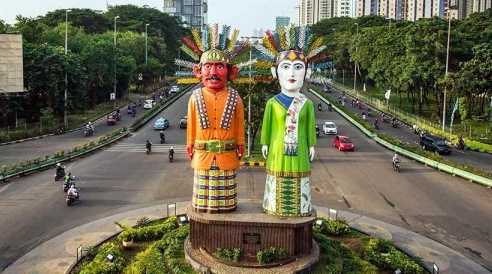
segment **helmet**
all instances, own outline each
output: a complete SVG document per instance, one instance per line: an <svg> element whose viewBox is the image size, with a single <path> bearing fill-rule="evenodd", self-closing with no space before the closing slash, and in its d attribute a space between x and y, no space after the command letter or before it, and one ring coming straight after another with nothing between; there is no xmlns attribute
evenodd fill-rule
<svg viewBox="0 0 492 274"><path fill-rule="evenodd" d="M172 146L171 145L170 149L174 150L174 147Z"/></svg>
<svg viewBox="0 0 492 274"><path fill-rule="evenodd" d="M92 122L90 121L87 123L90 125L92 125Z"/></svg>
<svg viewBox="0 0 492 274"><path fill-rule="evenodd" d="M61 166L61 163L57 163L56 166L59 167Z"/></svg>

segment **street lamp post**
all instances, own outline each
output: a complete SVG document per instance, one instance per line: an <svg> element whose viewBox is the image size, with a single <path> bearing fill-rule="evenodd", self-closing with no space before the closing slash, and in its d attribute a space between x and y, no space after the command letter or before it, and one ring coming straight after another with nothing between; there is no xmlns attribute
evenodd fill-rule
<svg viewBox="0 0 492 274"><path fill-rule="evenodd" d="M67 104L68 98L68 75L66 69L65 70L65 81L64 100L64 126L65 130L68 129L68 117L67 112L68 102ZM66 9L65 11L66 15L65 30L65 58L68 53L68 14L71 10L70 9Z"/></svg>
<svg viewBox="0 0 492 274"><path fill-rule="evenodd" d="M356 92L357 94L357 98L358 96L358 92L357 92L356 88L357 72L357 64L355 60L354 61L354 79L353 88L354 92ZM355 23L356 27L356 36L358 40L358 25L359 27L358 23ZM356 45L355 50L357 53L357 47Z"/></svg>
<svg viewBox="0 0 492 274"><path fill-rule="evenodd" d="M117 28L117 19L121 18L119 17L121 16L115 16L114 19L114 58L113 63L114 75L113 84L114 102L114 107L116 107L116 92L117 88L116 71L116 52Z"/></svg>
<svg viewBox="0 0 492 274"><path fill-rule="evenodd" d="M448 18L448 34L447 39L446 60L445 78L446 80L448 75L449 61L449 54L450 44L451 24L450 3L450 1L448 0L447 14ZM443 105L442 130L445 131L445 127L446 109L446 100L447 90L446 83L444 87Z"/></svg>
<svg viewBox="0 0 492 274"><path fill-rule="evenodd" d="M148 26L151 25L147 23L145 26L145 63L147 66L148 62Z"/></svg>

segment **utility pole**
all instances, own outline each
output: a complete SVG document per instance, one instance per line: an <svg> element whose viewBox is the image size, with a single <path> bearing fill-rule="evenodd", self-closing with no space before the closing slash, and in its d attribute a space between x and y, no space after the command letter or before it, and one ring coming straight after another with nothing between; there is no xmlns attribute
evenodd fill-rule
<svg viewBox="0 0 492 274"><path fill-rule="evenodd" d="M145 63L147 66L148 62L148 26L151 25L147 23L145 26Z"/></svg>
<svg viewBox="0 0 492 274"><path fill-rule="evenodd" d="M358 91L356 89L357 70L357 64L355 60L354 61L354 79L353 88L354 92L356 92L358 96ZM359 27L358 23L355 23L356 27L356 37L358 40L358 25ZM357 53L357 47L356 45L355 50Z"/></svg>
<svg viewBox="0 0 492 274"><path fill-rule="evenodd" d="M68 76L66 68L65 71L65 81L64 100L64 127L66 131L68 128L68 117L67 113L68 103ZM65 59L68 53L68 14L71 10L70 9L66 9L65 11L66 15L65 30Z"/></svg>
<svg viewBox="0 0 492 274"><path fill-rule="evenodd" d="M114 58L113 62L114 74L113 84L114 102L114 109L116 106L116 92L117 88L116 71L116 50L117 32L117 19L121 18L119 17L121 16L115 16L114 19Z"/></svg>
<svg viewBox="0 0 492 274"><path fill-rule="evenodd" d="M450 44L451 24L450 3L450 1L448 0L447 14L448 18L448 31L447 42L446 59L446 63L445 78L446 80L448 75L449 61L449 54ZM446 83L444 87L443 106L442 129L444 132L445 130L446 110L446 103L447 97L446 99L447 91L447 90Z"/></svg>

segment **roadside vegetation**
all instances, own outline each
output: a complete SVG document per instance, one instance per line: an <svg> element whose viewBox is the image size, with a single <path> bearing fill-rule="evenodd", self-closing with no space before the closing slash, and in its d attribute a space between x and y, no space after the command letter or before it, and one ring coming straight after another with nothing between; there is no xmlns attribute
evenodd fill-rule
<svg viewBox="0 0 492 274"><path fill-rule="evenodd" d="M103 114L114 105L110 100L110 95L113 91L114 80L116 76L116 97L121 105L125 103L129 90L138 91L158 88L165 78L174 74L175 67L173 63L179 47L179 40L184 31L176 19L156 9L129 5L111 6L104 12L87 9L73 9L68 12L68 55L64 53L65 37L65 10L55 10L37 18L17 17L15 25L9 25L0 20L0 33L20 33L23 37L24 76L26 93L22 96L0 97L0 107L3 111L0 117L0 142L13 138L4 133L7 127L11 129L19 125L27 128L22 134L26 135L39 134L28 130L35 127L43 133L49 128L54 129L63 125L64 105L64 91L68 89L67 110L69 114L69 127L75 127L96 115ZM148 23L148 60L146 65L145 58L145 27ZM114 44L114 24L116 15L120 17L116 20L117 27L116 46ZM65 72L69 80L65 85ZM141 81L138 74L142 75Z"/></svg>
<svg viewBox="0 0 492 274"><path fill-rule="evenodd" d="M477 142L492 144L491 102L492 86L492 9L479 13L475 13L462 20L453 20L451 26L449 62L449 75L445 76L448 22L437 17L430 19L421 19L416 22L387 20L382 17L372 16L353 19L348 17L326 19L313 26L314 35L324 36L328 47L326 51L329 59L333 66L326 70L326 76L335 78L336 82L344 84L346 88L353 89L354 66L357 62L357 88L361 96L377 99L386 104L384 93L391 89L390 107L396 109L401 115L416 116L426 124L440 131L442 123L443 102L446 98L446 133L440 132L443 137L450 131L449 127L454 105L458 106L454 118L453 133Z"/></svg>

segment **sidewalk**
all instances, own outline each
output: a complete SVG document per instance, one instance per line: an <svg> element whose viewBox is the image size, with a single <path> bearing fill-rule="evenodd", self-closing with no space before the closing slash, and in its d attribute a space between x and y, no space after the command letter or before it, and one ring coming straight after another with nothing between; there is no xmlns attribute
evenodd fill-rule
<svg viewBox="0 0 492 274"><path fill-rule="evenodd" d="M145 216L151 219L166 217L166 205L156 205L110 216L75 228L65 232L54 238L43 243L5 269L4 274L27 273L31 274L38 273L62 274L67 273L76 263L78 246L86 247L98 245L122 230L114 224L117 221L125 225L135 225L138 218ZM439 268L439 273L491 273L480 265L443 245L413 232L374 219L344 211L337 211L338 217L344 218L353 227L367 234L393 241L396 246L413 256L421 257L427 269L432 269L434 262ZM317 215L321 217L329 217L330 209L323 207L317 207ZM176 211L178 215L183 213L189 202L176 203Z"/></svg>
<svg viewBox="0 0 492 274"><path fill-rule="evenodd" d="M444 158L458 163L473 166L492 173L492 154L477 152L468 150L466 151L459 151L451 147L452 153L449 155L443 155ZM390 135L404 142L412 144L419 144L419 136L413 133L413 131L411 127L402 123L403 125L397 128L393 128L390 120L388 123L379 121L380 132ZM352 105L352 99L357 100L351 94L344 92L333 85L329 85L331 92L320 92L323 94L331 97L332 99L337 101L345 95L345 107L353 112L362 116L362 112L367 112L368 103L359 99L363 106L360 110L356 105ZM367 121L372 125L377 117L378 119L381 112L373 107L371 107L372 116L367 118Z"/></svg>

